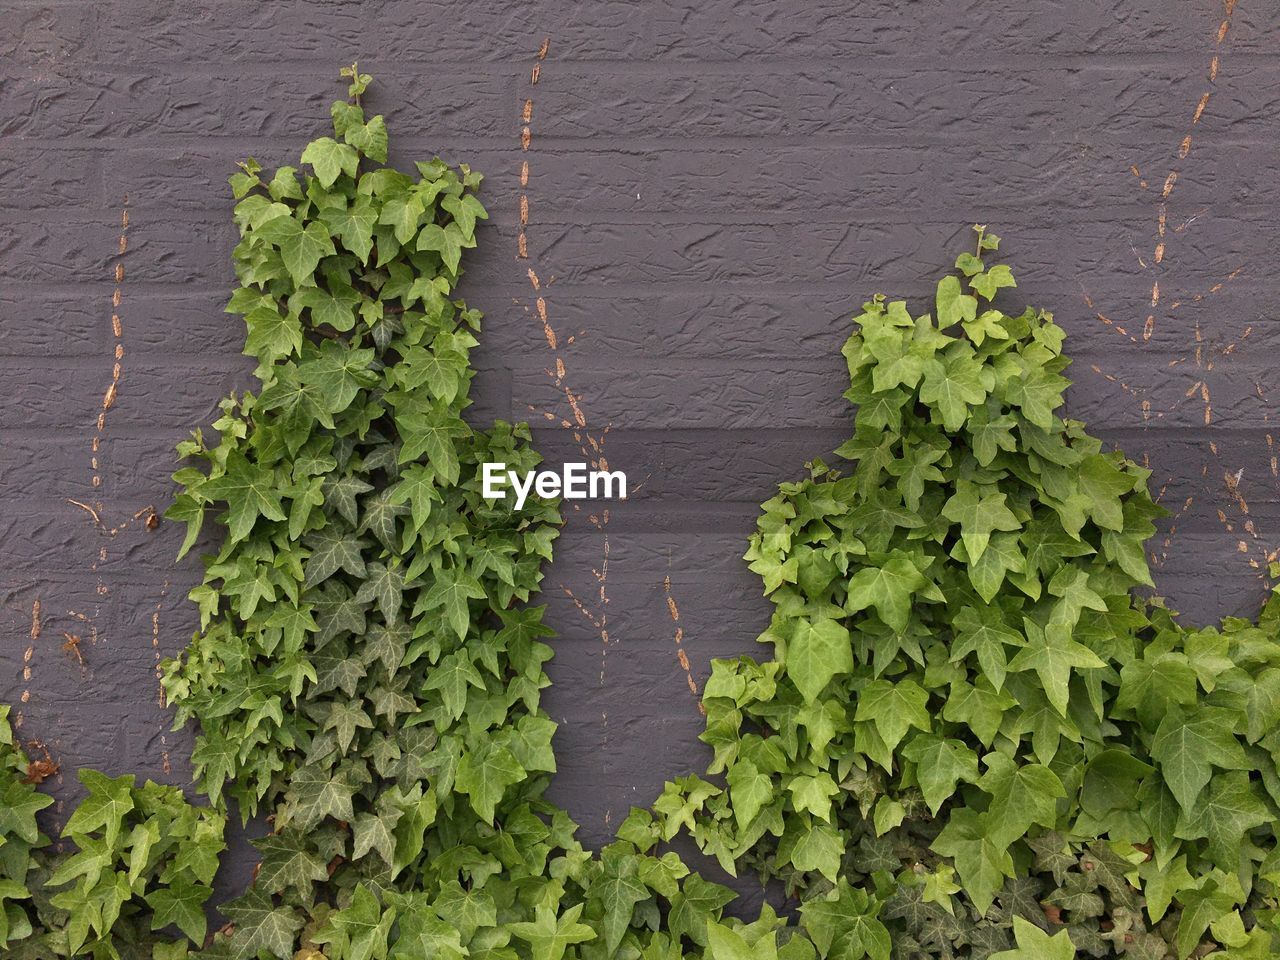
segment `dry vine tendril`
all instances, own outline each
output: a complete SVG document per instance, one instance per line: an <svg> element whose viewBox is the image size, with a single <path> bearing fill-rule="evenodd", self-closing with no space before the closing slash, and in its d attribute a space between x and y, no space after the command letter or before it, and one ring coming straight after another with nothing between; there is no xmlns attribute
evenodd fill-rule
<svg viewBox="0 0 1280 960"><path fill-rule="evenodd" d="M195 592L203 626L163 681L180 723L198 721L196 772L213 808L189 807L175 789L84 773L90 796L66 827L79 852L50 856L34 817L49 801L20 779L27 764L0 716L0 942L9 957L152 957L504 960L845 960L898 958L1269 957L1278 943L1276 821L1280 803L1280 601L1269 601L1260 621L1192 631L1129 591L1150 581L1142 545L1155 529L1146 473L1060 415L1063 332L1042 311L1008 315L989 304L1013 274L984 262L999 242L984 232L938 287L935 317L878 297L866 304L847 346L856 434L837 454L855 464L847 477L819 462L767 503L746 557L777 608L765 633L776 659L716 661L704 695L716 783L693 775L671 782L650 810L635 809L598 855L582 849L569 816L545 801L554 725L538 705L551 652L534 596L560 520L554 503L517 511L479 497L477 464L496 459L526 470L538 462L524 425L475 430L464 421L479 314L451 298L482 207L473 195L480 176L433 159L411 177L387 167L387 127L358 104L371 78L351 67L350 101L333 105L334 136L322 138L268 180L252 160L234 178L238 288L228 309L244 316L261 390L225 402L214 445L194 435L171 516L189 523L188 550L210 511L222 540ZM234 925L208 938L202 908L222 845L222 812L229 804L273 817L254 886L224 910ZM781 878L800 905L793 922L766 907L752 924L722 916L733 895L658 847L685 830L725 867Z"/></svg>

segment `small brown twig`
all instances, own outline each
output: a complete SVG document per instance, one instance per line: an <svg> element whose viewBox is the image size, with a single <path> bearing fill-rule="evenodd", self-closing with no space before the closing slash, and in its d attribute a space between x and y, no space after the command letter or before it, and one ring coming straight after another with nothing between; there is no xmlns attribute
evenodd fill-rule
<svg viewBox="0 0 1280 960"><path fill-rule="evenodd" d="M64 631L63 635L66 639L62 646L63 651L74 655L82 668L86 667L86 662L83 655L81 647L81 636Z"/></svg>
<svg viewBox="0 0 1280 960"><path fill-rule="evenodd" d="M92 516L95 523L100 526L103 524L97 511L92 507L80 501L71 498L67 498L68 502L81 508L86 511Z"/></svg>

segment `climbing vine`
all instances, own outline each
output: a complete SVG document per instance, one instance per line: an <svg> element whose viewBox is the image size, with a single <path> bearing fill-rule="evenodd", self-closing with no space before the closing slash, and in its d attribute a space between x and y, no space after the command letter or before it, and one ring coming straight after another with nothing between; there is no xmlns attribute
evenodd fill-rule
<svg viewBox="0 0 1280 960"><path fill-rule="evenodd" d="M207 922L204 909L223 849L224 816L213 809L189 805L177 788L148 782L139 788L131 774L112 779L92 770L79 771L86 795L61 830L63 848L55 850L38 827L36 815L55 801L36 789L31 764L14 740L7 707L0 707L0 948L9 960L52 960L59 957L90 956L95 958L146 957L156 960L181 960L187 956L188 942L198 945L206 940Z"/></svg>
<svg viewBox="0 0 1280 960"><path fill-rule="evenodd" d="M1223 956L1271 956L1280 876L1275 824L1280 806L1280 600L1270 599L1258 625L1230 619L1219 629L1186 630L1156 601L1135 600L1133 589L1152 585L1143 548L1161 511L1147 494L1147 471L1100 445L1077 420L1063 419L1063 332L1043 310L1006 315L991 300L1015 281L1007 265L986 266L999 241L979 226L976 245L938 285L933 313L911 315L905 302L877 297L865 304L846 346L855 434L836 454L854 465L843 472L819 462L767 503L746 555L775 607L761 641L773 646L774 659L717 661L705 690L706 734L723 787L693 776L669 785L656 805L667 838L684 826L727 870L752 866L803 898L802 925L817 910L868 915L851 955L908 957L986 956L1019 945L1014 957L1186 957L1221 945Z"/></svg>
<svg viewBox="0 0 1280 960"><path fill-rule="evenodd" d="M1016 282L985 229L939 285L931 314L879 296L865 304L845 349L856 412L840 470L819 462L767 502L746 556L775 607L762 639L774 658L715 661L704 695L712 768L671 782L650 809L635 809L602 851L585 851L567 814L546 801L555 726L540 706L551 635L533 601L560 522L557 503L485 501L476 478L486 460L526 470L539 462L525 425L478 427L465 418L481 316L455 296L464 251L475 246L480 175L434 158L407 174L388 166L387 126L360 105L371 79L352 65L348 99L332 105L333 132L269 175L251 159L233 177L237 287L226 309L244 318L258 389L227 399L212 432L186 440L171 517L189 525L183 552L207 543L198 633L162 679L178 724L198 724L193 763L208 806L190 806L175 789L83 772L88 797L67 822L62 853L49 846L34 818L51 801L23 780L27 764L0 714L0 944L14 957L444 960L856 960L868 958L1270 957L1279 941L1275 820L1280 812L1280 601L1270 600L1260 620L1192 631L1136 589L1151 586L1143 547L1160 513L1147 492L1147 473L1063 417L1063 332L1044 311L1003 312L993 301ZM211 935L203 912L221 849L224 815L269 817L252 887L221 909L230 924ZM785 915L766 905L752 923L723 915L734 897L663 846L683 833L732 873L750 869L785 886Z"/></svg>

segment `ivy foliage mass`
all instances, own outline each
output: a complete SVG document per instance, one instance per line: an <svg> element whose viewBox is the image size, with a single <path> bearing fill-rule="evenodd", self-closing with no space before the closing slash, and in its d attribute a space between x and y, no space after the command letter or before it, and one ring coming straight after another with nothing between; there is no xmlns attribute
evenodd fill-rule
<svg viewBox="0 0 1280 960"><path fill-rule="evenodd" d="M455 297L463 250L474 247L480 175L433 159L409 175L387 166L387 126L359 104L370 78L349 68L349 99L332 106L333 131L269 176L251 160L234 176L237 288L227 309L243 318L260 388L225 402L212 439L193 434L170 517L188 523L187 551L211 522L216 548L194 593L202 628L163 678L179 722L200 725L193 762L210 807L190 807L175 789L84 772L89 795L63 831L75 849L53 853L34 817L50 801L22 780L26 762L0 719L0 944L13 957L281 960L843 960L1269 957L1278 952L1276 819L1280 809L1280 601L1270 600L1260 620L1192 631L1134 589L1151 586L1143 547L1160 512L1147 493L1147 473L1063 417L1063 332L1044 311L1005 312L992 301L1015 281L986 231L939 284L932 314L878 296L865 305L845 350L856 412L843 470L818 462L766 504L746 557L775 606L762 639L774 657L715 661L704 695L712 768L671 782L650 809L634 809L602 851L584 850L566 813L546 801L555 726L539 705L552 650L534 598L560 522L557 504L532 500L522 512L479 496L478 464L499 459L526 471L538 462L523 424L477 429L465 420L480 315ZM253 886L222 909L231 924L210 935L203 908L221 848L224 813L270 816ZM734 894L694 871L664 844L686 834L731 874L752 869L785 885L785 915L766 905L751 923L724 914Z"/></svg>
<svg viewBox="0 0 1280 960"><path fill-rule="evenodd" d="M539 609L520 606L535 591L559 524L557 504L540 503L517 513L508 501L484 502L476 478L483 461L504 461L523 471L537 464L526 427L501 423L479 432L464 421L480 314L453 297L463 249L475 246L475 222L488 216L474 193L481 176L438 160L417 163L415 177L387 167L387 133L382 116L367 119L357 101L369 79L352 70L351 101L333 104L333 136L314 141L301 155L311 174L284 166L267 179L252 161L232 181L242 239L233 253L240 284L227 309L244 316L261 390L226 403L215 444L196 435L181 451L198 462L177 475L183 487L172 510L196 533L211 512L227 530L197 592L203 628L181 660L169 664L164 685L179 720L201 723L194 759L201 784L215 804L234 799L244 815L270 810L275 832L259 844L263 861L252 891L226 908L235 933L212 948L214 956L292 955L299 940L317 957L367 957L392 934L420 956L487 943L503 892L501 874L542 875L551 851L571 845L571 826L539 798L554 764L551 721L538 704L550 650Z"/></svg>
<svg viewBox="0 0 1280 960"><path fill-rule="evenodd" d="M1063 332L1043 310L1006 315L991 300L1016 283L1007 265L986 265L999 240L978 227L976 253L964 253L937 287L933 313L911 315L905 302L878 297L865 304L846 346L855 435L836 452L853 466L841 472L820 462L766 504L746 557L775 606L761 640L773 647L774 659L717 661L705 690L706 734L723 787L694 777L670 785L657 805L667 837L683 822L727 870L749 864L807 898L800 915L834 908L871 915L853 955L910 957L1003 956L1186 957L1218 945L1222 956L1270 956L1276 947L1277 813L1280 808L1280 600L1270 599L1258 625L1229 619L1218 629L1187 630L1156 601L1135 599L1134 588L1152 586L1143 548L1162 512L1147 493L1148 472L1089 436L1082 423L1063 417Z"/></svg>
<svg viewBox="0 0 1280 960"><path fill-rule="evenodd" d="M189 805L178 788L147 782L139 788L131 774L112 779L92 770L79 771L86 794L61 831L61 848L53 848L37 823L36 814L53 804L53 798L36 790L30 760L16 744L6 707L0 707L0 955L11 960L47 960L88 955L100 960L134 957L175 960L187 958L187 943L202 944L207 936L206 904L223 849L224 815L206 806Z"/></svg>

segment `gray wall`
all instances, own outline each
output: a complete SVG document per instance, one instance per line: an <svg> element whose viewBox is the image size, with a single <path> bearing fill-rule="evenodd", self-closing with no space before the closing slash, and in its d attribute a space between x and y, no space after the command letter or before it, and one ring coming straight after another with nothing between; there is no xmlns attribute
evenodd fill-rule
<svg viewBox="0 0 1280 960"><path fill-rule="evenodd" d="M399 162L440 154L483 170L491 221L468 265L467 296L487 314L475 417L529 418L548 459L572 458L592 441L641 489L606 513L572 512L543 596L559 634L547 707L561 725L556 793L596 842L671 775L702 768L701 721L688 681L701 685L711 658L753 650L768 608L740 558L760 501L848 432L841 347L854 308L873 291L923 298L981 220L1000 233L1026 299L1055 311L1076 361L1069 410L1153 470L1153 485L1176 514L1152 545L1158 586L1194 621L1257 610L1266 554L1280 543L1279 486L1271 440L1276 358L1279 61L1271 0L1104 0L764 2L696 0L644 3L231 0L188 2L2 0L0 48L0 399L1 700L15 703L24 739L41 739L63 768L54 792L70 798L81 765L187 783L189 734L169 732L153 669L191 636L198 561L171 562L181 535L169 522L148 531L145 512L171 497L172 444L210 418L221 395L248 382L240 321L220 313L231 286L228 174L243 155L281 164L325 128L338 65L356 58L377 78L367 104L387 114ZM537 308L540 294L559 349L550 349ZM527 198L526 259L519 255L520 209ZM97 424L119 357L114 403ZM81 664L63 634L80 636Z"/></svg>

